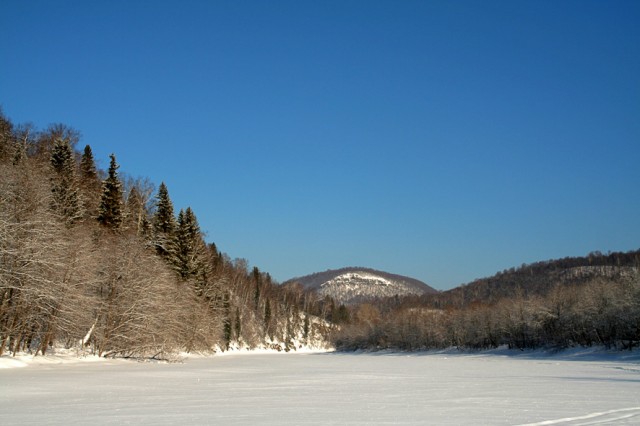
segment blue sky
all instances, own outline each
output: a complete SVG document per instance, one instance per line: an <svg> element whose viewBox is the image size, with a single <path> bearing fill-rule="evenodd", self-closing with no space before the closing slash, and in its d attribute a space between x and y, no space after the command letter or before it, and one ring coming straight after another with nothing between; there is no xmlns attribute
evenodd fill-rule
<svg viewBox="0 0 640 426"><path fill-rule="evenodd" d="M15 123L31 122L41 129L52 123L68 124L83 133L80 145L90 144L103 167L108 166L108 153L115 152L123 173L166 183L176 209L192 206L207 237L233 258L242 257L279 281L317 271L355 265L409 275L442 290L524 263L601 251L625 251L640 248L640 2L634 1L216 1L26 1L3 3L0 19L0 106Z"/></svg>

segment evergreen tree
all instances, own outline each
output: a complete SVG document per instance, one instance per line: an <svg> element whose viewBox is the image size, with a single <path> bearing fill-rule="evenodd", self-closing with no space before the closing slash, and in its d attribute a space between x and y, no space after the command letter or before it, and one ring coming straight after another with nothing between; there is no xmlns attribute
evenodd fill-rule
<svg viewBox="0 0 640 426"><path fill-rule="evenodd" d="M85 217L90 218L95 218L98 213L98 207L100 200L101 190L101 183L99 179L93 154L90 146L86 145L80 161L79 174L80 187L85 205Z"/></svg>
<svg viewBox="0 0 640 426"><path fill-rule="evenodd" d="M74 153L68 141L57 139L52 150L50 162L52 170L52 176L51 180L52 188L52 200L51 204L53 211L60 215L70 225L82 217L82 207L75 172L75 166Z"/></svg>
<svg viewBox="0 0 640 426"><path fill-rule="evenodd" d="M230 344L232 337L232 328L230 314L230 307L229 294L225 293L223 300L224 317L223 322L223 341L225 349L228 350L230 346Z"/></svg>
<svg viewBox="0 0 640 426"><path fill-rule="evenodd" d="M111 153L110 158L110 164L107 177L103 183L103 189L98 210L98 215L97 220L102 225L111 228L118 228L122 222L122 185L118 177L117 172L119 165L117 165L115 155Z"/></svg>
<svg viewBox="0 0 640 426"><path fill-rule="evenodd" d="M256 310L258 309L261 295L261 291L262 283L261 274L258 268L254 266L252 273L255 285L254 298L254 306Z"/></svg>
<svg viewBox="0 0 640 426"><path fill-rule="evenodd" d="M270 328L271 322L271 316L272 316L270 300L267 298L265 305L264 314L264 319L265 329L266 335L270 336L271 332L271 326Z"/></svg>
<svg viewBox="0 0 640 426"><path fill-rule="evenodd" d="M167 188L163 181L159 187L156 199L156 210L152 220L152 226L154 237L154 243L156 247L157 253L163 256L168 256L171 251L171 243L173 239L176 226L174 215L174 211L172 202L169 196Z"/></svg>
<svg viewBox="0 0 640 426"><path fill-rule="evenodd" d="M305 313L304 317L303 334L303 338L304 338L306 342L309 336L310 326L310 324L309 315Z"/></svg>
<svg viewBox="0 0 640 426"><path fill-rule="evenodd" d="M158 190L156 207L156 211L153 220L153 228L156 233L172 234L175 229L175 222L173 205L168 193L167 187L163 181Z"/></svg>
<svg viewBox="0 0 640 426"><path fill-rule="evenodd" d="M213 243L209 243L208 246L209 260L211 267L214 272L219 270L219 269L223 264L223 260L222 253L218 251L217 246Z"/></svg>
<svg viewBox="0 0 640 426"><path fill-rule="evenodd" d="M80 176L82 181L96 181L98 178L95 162L90 145L86 145L83 152L80 163Z"/></svg>
<svg viewBox="0 0 640 426"><path fill-rule="evenodd" d="M235 329L235 337L238 342L240 341L241 337L242 326L241 321L240 311L238 307L236 307L235 316L235 323L234 321Z"/></svg>
<svg viewBox="0 0 640 426"><path fill-rule="evenodd" d="M173 257L172 261L176 270L182 279L187 279L190 274L190 258L191 246L184 212L181 208L179 212L177 222L177 227L175 235Z"/></svg>
<svg viewBox="0 0 640 426"><path fill-rule="evenodd" d="M177 228L175 234L173 256L173 262L176 270L183 279L195 278L200 286L206 281L207 270L206 253L206 247L195 215L190 207L185 210L180 210L178 217Z"/></svg>

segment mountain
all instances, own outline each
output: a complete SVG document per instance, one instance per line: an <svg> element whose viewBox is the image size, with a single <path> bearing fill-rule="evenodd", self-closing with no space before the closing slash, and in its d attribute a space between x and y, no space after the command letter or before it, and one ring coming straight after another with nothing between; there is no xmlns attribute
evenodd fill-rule
<svg viewBox="0 0 640 426"><path fill-rule="evenodd" d="M313 289L323 296L330 296L340 303L349 304L360 302L375 298L412 295L421 295L437 293L437 291L423 282L416 279L404 276L362 267L348 267L340 269L329 270L291 279L283 284L300 283L305 289Z"/></svg>

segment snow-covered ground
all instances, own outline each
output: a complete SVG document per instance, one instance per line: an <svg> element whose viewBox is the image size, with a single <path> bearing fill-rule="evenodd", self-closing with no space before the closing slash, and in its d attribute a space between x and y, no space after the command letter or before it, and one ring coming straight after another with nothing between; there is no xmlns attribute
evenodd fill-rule
<svg viewBox="0 0 640 426"><path fill-rule="evenodd" d="M366 353L356 354L321 353L311 354L253 354L249 356L192 357L181 363L145 363L117 360L67 363L63 358L37 361L0 359L0 364L29 365L24 368L0 368L0 424L77 425L132 424L166 425L181 424L266 424L283 425L316 424L320 425L391 424L487 424L491 425L534 424L640 424L640 357L637 352L632 355L574 351L552 356L539 352L514 356L500 351L473 355L447 351L422 354Z"/></svg>

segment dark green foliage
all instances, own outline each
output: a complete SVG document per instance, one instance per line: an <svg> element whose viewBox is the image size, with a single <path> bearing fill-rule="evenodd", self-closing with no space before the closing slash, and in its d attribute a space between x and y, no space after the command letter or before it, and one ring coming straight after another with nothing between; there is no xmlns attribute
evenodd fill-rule
<svg viewBox="0 0 640 426"><path fill-rule="evenodd" d="M190 207L179 212L172 253L172 262L176 270L182 279L195 279L198 285L203 285L206 281L207 276L206 247L195 215Z"/></svg>
<svg viewBox="0 0 640 426"><path fill-rule="evenodd" d="M174 211L172 202L169 196L167 188L163 181L159 187L156 199L156 210L152 220L152 227L154 238L154 243L157 253L165 257L170 256L172 249L171 245L173 240L176 226L174 215Z"/></svg>
<svg viewBox="0 0 640 426"><path fill-rule="evenodd" d="M222 253L219 252L215 243L208 244L208 249L210 261L211 266L213 271L217 271L222 267L224 262Z"/></svg>
<svg viewBox="0 0 640 426"><path fill-rule="evenodd" d="M252 271L253 280L255 284L254 297L254 308L257 310L259 306L261 294L262 280L261 274L258 268L254 267Z"/></svg>
<svg viewBox="0 0 640 426"><path fill-rule="evenodd" d="M79 189L76 179L74 153L68 141L58 139L53 147L50 160L52 171L51 183L52 199L51 205L54 212L60 216L66 223L71 224L78 220L82 217L82 207L79 195Z"/></svg>
<svg viewBox="0 0 640 426"><path fill-rule="evenodd" d="M242 327L240 312L239 308L236 307L235 316L234 326L235 332L235 336L236 340L240 341L241 337Z"/></svg>
<svg viewBox="0 0 640 426"><path fill-rule="evenodd" d="M82 181L96 181L98 178L95 162L90 145L86 145L83 152L80 163L80 177Z"/></svg>
<svg viewBox="0 0 640 426"><path fill-rule="evenodd" d="M225 349L229 349L232 338L232 327L230 313L230 307L229 294L225 293L223 301L224 318L223 321L223 340Z"/></svg>
<svg viewBox="0 0 640 426"><path fill-rule="evenodd" d="M264 319L265 329L269 330L271 323L272 312L271 311L271 304L269 299L267 299L265 304L264 315Z"/></svg>
<svg viewBox="0 0 640 426"><path fill-rule="evenodd" d="M83 199L85 210L85 218L96 218L98 213L98 206L100 201L101 191L101 183L99 179L93 154L90 146L86 145L80 161L79 172L79 185Z"/></svg>
<svg viewBox="0 0 640 426"><path fill-rule="evenodd" d="M148 219L147 200L153 189L143 181L125 185L119 180L116 160L112 154L108 172L97 170L91 149L87 144L82 154L72 150L77 134L63 125L52 126L45 132L37 132L28 126L15 128L0 115L0 279L0 356L5 351L44 354L48 348L60 345L105 356L146 357L163 358L184 350L210 351L217 347L226 348L235 340L249 347L282 347L266 337L295 336L303 326L290 318L291 303L304 305L319 315L323 310L315 304L313 296L302 298L270 281L270 277L256 269L253 277L242 259L232 261L213 244L207 245L191 208L182 211L176 224L166 186L161 184L152 225ZM55 197L58 206L74 206L62 194L77 196L93 219L70 229L58 221L50 202ZM167 250L161 258L148 246L159 237ZM150 237L140 238L133 228L144 235L152 229ZM122 192L125 186L130 189L125 203ZM106 176L101 188L98 176Z"/></svg>
<svg viewBox="0 0 640 426"><path fill-rule="evenodd" d="M334 324L339 324L348 323L350 319L349 311L348 310L344 304L340 304L337 308L334 309L331 316L332 322L336 323Z"/></svg>
<svg viewBox="0 0 640 426"><path fill-rule="evenodd" d="M305 314L304 318L303 333L303 338L306 340L308 338L310 329L310 325L309 316Z"/></svg>
<svg viewBox="0 0 640 426"><path fill-rule="evenodd" d="M161 234L172 235L175 229L175 222L173 205L168 193L168 189L163 181L159 187L157 195L156 208L152 223L154 232L157 234Z"/></svg>
<svg viewBox="0 0 640 426"><path fill-rule="evenodd" d="M103 189L100 201L97 220L103 226L114 229L119 228L122 223L122 185L118 177L117 170L119 167L116 162L115 154L110 154L110 164L107 178L103 183Z"/></svg>

